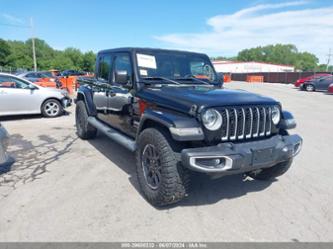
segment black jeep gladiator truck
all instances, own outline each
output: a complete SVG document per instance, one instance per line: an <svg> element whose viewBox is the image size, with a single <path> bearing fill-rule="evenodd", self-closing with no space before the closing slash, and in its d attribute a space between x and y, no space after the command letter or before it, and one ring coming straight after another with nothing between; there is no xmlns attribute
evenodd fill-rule
<svg viewBox="0 0 333 249"><path fill-rule="evenodd" d="M201 172L216 177L235 174L245 174L257 180L268 180L284 174L290 167L294 158L301 149L302 139L297 135L289 135L287 130L295 128L296 124L291 112L283 111L280 103L270 98L240 90L229 90L223 88L221 80L217 75L208 56L204 54L182 51L142 48L120 48L100 51L97 56L95 78L81 78L76 101L76 124L78 136L83 139L94 139L98 131L136 153L136 169L138 181L143 194L150 203L156 206L162 206L177 202L187 195L191 171Z"/></svg>

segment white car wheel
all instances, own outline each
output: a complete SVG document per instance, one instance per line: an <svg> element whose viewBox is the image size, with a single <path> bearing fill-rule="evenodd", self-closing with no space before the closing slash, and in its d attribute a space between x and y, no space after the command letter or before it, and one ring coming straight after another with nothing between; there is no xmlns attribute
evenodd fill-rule
<svg viewBox="0 0 333 249"><path fill-rule="evenodd" d="M56 117L60 115L62 113L63 109L59 101L58 100L50 99L52 100L48 100L43 104L42 111L43 115L46 117Z"/></svg>

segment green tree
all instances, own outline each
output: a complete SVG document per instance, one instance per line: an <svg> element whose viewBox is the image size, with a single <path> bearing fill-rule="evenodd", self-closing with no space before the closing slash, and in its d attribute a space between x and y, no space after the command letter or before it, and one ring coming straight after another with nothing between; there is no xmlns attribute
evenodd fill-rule
<svg viewBox="0 0 333 249"><path fill-rule="evenodd" d="M317 65L319 61L317 57L310 53L306 52L301 52L303 53L298 53L296 58L295 67L304 71L315 71L317 67Z"/></svg>
<svg viewBox="0 0 333 249"><path fill-rule="evenodd" d="M5 66L8 62L8 57L11 53L10 47L6 41L2 39L0 39L0 66Z"/></svg>
<svg viewBox="0 0 333 249"><path fill-rule="evenodd" d="M54 49L49 46L44 40L39 39L35 39L36 56L37 62L37 66L39 70L45 70L49 69L53 60L55 56L55 54ZM32 55L32 40L30 39L25 42L26 48L27 50L31 49L31 57Z"/></svg>
<svg viewBox="0 0 333 249"><path fill-rule="evenodd" d="M8 57L8 62L7 66L15 67L16 68L20 68L31 69L33 66L32 53L32 49L27 47L25 43L26 42L18 41L8 41L8 43L11 49L11 53Z"/></svg>
<svg viewBox="0 0 333 249"><path fill-rule="evenodd" d="M79 70L82 64L82 52L78 49L70 47L68 48L66 48L63 52L64 56L68 57L72 62L73 64L73 68L70 69L77 69Z"/></svg>
<svg viewBox="0 0 333 249"><path fill-rule="evenodd" d="M328 66L328 67L327 69L327 64L321 64L319 65L318 65L315 71L318 72L333 72L333 67L332 65Z"/></svg>
<svg viewBox="0 0 333 249"><path fill-rule="evenodd" d="M95 59L96 55L91 51L83 54L80 50L73 47L67 48L63 51L55 50L50 46L43 40L39 39L35 39L36 54L37 64L38 70L48 70L52 68L60 70L71 69L75 69L87 71L94 71ZM32 40L30 39L24 42L20 41L6 41L0 40L0 65L31 70L33 68L32 49Z"/></svg>
<svg viewBox="0 0 333 249"><path fill-rule="evenodd" d="M66 57L66 56L63 52L59 51L56 54L56 55L51 63L51 67L52 69L63 70L75 68L74 67L73 61L70 58Z"/></svg>
<svg viewBox="0 0 333 249"><path fill-rule="evenodd" d="M91 51L84 53L82 58L82 62L81 69L84 71L89 72L93 72L95 67L95 65L96 55Z"/></svg>
<svg viewBox="0 0 333 249"><path fill-rule="evenodd" d="M281 64L287 64L294 65L296 69L299 69L305 71L314 70L316 67L318 62L318 58L314 55L310 53L306 52L302 52L302 53L298 51L295 45L289 44L277 44L275 45L270 45L262 47L259 47L248 49L243 50L238 53L237 59L241 61L255 61L272 63Z"/></svg>

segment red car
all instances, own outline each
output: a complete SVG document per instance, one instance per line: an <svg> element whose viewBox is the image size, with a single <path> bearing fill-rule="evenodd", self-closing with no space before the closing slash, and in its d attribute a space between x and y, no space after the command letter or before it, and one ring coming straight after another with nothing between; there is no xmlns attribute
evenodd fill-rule
<svg viewBox="0 0 333 249"><path fill-rule="evenodd" d="M333 93L333 84L331 84L328 89L329 94L330 93Z"/></svg>
<svg viewBox="0 0 333 249"><path fill-rule="evenodd" d="M320 74L316 74L303 78L300 79L295 82L294 85L295 87L299 87L303 84L305 83L303 82L309 81L315 78L326 76L330 76L332 74L322 73Z"/></svg>

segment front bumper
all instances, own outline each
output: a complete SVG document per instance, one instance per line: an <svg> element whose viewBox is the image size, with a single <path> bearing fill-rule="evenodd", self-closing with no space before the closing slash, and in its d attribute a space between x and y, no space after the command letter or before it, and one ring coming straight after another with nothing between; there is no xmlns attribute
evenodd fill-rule
<svg viewBox="0 0 333 249"><path fill-rule="evenodd" d="M63 107L66 108L72 105L72 99L68 97L64 97L66 98L63 98L61 102L62 102Z"/></svg>
<svg viewBox="0 0 333 249"><path fill-rule="evenodd" d="M192 170L205 173L217 173L221 175L226 175L237 174L252 171L258 169L271 167L281 162L287 161L291 159L299 153L302 143L302 138L297 135L284 136L276 135L271 138L259 141L255 141L242 143L222 143L214 146L186 149L182 150L181 155L182 164L186 167Z"/></svg>

